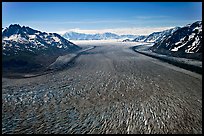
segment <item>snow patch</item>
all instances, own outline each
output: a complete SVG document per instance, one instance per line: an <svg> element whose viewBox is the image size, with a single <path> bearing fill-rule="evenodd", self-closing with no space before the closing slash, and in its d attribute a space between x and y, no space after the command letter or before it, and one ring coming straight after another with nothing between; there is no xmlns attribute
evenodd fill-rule
<svg viewBox="0 0 204 136"><path fill-rule="evenodd" d="M28 35L30 39L35 39L36 37L36 35Z"/></svg>
<svg viewBox="0 0 204 136"><path fill-rule="evenodd" d="M57 45L58 48L62 48L62 45Z"/></svg>
<svg viewBox="0 0 204 136"><path fill-rule="evenodd" d="M198 35L195 39L195 41L193 42L191 47L185 50L186 53L195 53L194 49L198 47L197 46L200 42Z"/></svg>
<svg viewBox="0 0 204 136"><path fill-rule="evenodd" d="M9 40L7 41L11 40L9 41L14 41L22 43L26 42L27 44L28 40L20 36L22 35L18 34L13 34L15 35L11 35L10 37L6 37L2 39L5 40Z"/></svg>
<svg viewBox="0 0 204 136"><path fill-rule="evenodd" d="M198 32L201 32L202 30L202 26L198 26L194 28L193 31L198 30Z"/></svg>
<svg viewBox="0 0 204 136"><path fill-rule="evenodd" d="M195 33L192 33L189 37L189 39L190 41L193 37L194 39Z"/></svg>
<svg viewBox="0 0 204 136"><path fill-rule="evenodd" d="M53 38L55 42L59 42L61 45L61 40L57 37L51 37Z"/></svg>
<svg viewBox="0 0 204 136"><path fill-rule="evenodd" d="M172 49L170 50L173 51L179 51L177 50L185 45L186 44L183 44L179 46Z"/></svg>

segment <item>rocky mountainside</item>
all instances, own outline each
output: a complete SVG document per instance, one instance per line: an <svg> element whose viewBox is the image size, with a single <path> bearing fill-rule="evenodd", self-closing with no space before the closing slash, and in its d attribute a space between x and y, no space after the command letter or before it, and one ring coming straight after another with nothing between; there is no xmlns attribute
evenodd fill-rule
<svg viewBox="0 0 204 136"><path fill-rule="evenodd" d="M179 27L175 27L175 28L170 29L159 32L155 32L147 36L144 40L144 42L154 42L155 43L160 41L171 35L177 30L179 29Z"/></svg>
<svg viewBox="0 0 204 136"><path fill-rule="evenodd" d="M137 36L136 38L131 41L136 42L148 42L155 43L160 41L171 35L172 33L179 29L179 27L175 27L175 28L170 29L158 32L154 32L149 35L146 36L144 35Z"/></svg>
<svg viewBox="0 0 204 136"><path fill-rule="evenodd" d="M193 58L201 60L202 58L202 21L198 21L191 24L189 24L177 30L171 35L156 43L150 49L154 52L165 54L167 54L182 57Z"/></svg>
<svg viewBox="0 0 204 136"><path fill-rule="evenodd" d="M3 29L2 34L2 49L3 65L3 69L8 70L8 69L21 68L23 72L25 69L23 68L30 69L45 66L51 62L57 57L60 55L68 53L74 52L81 49L82 48L72 43L59 35L55 33L50 33L42 32L28 27L17 25L19 24L13 24L15 25L11 25L7 28Z"/></svg>

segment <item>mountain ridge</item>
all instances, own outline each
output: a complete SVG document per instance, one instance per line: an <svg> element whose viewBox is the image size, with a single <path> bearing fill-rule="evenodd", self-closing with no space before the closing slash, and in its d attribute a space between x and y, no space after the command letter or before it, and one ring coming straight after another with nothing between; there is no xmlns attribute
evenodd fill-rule
<svg viewBox="0 0 204 136"><path fill-rule="evenodd" d="M151 50L156 53L171 55L177 56L180 57L194 58L195 59L202 60L202 21L197 21L195 22L187 25L183 27L182 27L173 33L171 36L167 37L160 41L154 44L150 49Z"/></svg>
<svg viewBox="0 0 204 136"><path fill-rule="evenodd" d="M78 46L67 40L56 33L48 33L35 30L29 27L22 26L22 27L18 24L11 24L10 26L5 28L2 33L2 60L3 70L6 71L15 71L19 72L19 71L23 72L35 70L44 68L54 61L58 56L63 55L69 53L75 52L81 49L82 48Z"/></svg>

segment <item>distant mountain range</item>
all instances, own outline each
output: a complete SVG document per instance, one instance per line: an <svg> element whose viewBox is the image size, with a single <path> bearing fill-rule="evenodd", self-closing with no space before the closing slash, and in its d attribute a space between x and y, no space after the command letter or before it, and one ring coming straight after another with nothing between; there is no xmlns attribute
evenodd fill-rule
<svg viewBox="0 0 204 136"><path fill-rule="evenodd" d="M66 33L62 35L62 36L68 40L103 40L118 39L133 39L137 37L137 35L119 35L112 33L108 32L100 34L88 34L73 32L66 32Z"/></svg>
<svg viewBox="0 0 204 136"><path fill-rule="evenodd" d="M82 48L74 44L62 37L58 34L54 33L50 33L42 32L28 27L17 25L19 24L13 24L15 25L11 25L7 28L2 29L2 50L3 64L3 68L9 69L17 68L19 65L19 67L24 66L29 69L30 68L40 67L45 64L47 64L52 61L58 56L64 54L76 51ZM26 66L30 65L30 67Z"/></svg>

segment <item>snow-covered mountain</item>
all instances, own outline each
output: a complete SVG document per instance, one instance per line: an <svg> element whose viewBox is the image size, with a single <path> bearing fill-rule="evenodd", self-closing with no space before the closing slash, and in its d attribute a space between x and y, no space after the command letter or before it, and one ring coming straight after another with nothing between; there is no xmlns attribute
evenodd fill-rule
<svg viewBox="0 0 204 136"><path fill-rule="evenodd" d="M2 57L3 71L9 71L5 73L19 72L23 72L42 69L46 67L55 60L58 56L77 51L82 48L72 43L59 35L55 33L50 33L42 32L28 27L17 25L19 24L13 24L15 25L11 25L3 30L2 35Z"/></svg>
<svg viewBox="0 0 204 136"><path fill-rule="evenodd" d="M119 37L117 34L106 32L107 33L99 34L95 34L99 36L99 40L105 40L116 39L120 39L120 35Z"/></svg>
<svg viewBox="0 0 204 136"><path fill-rule="evenodd" d="M160 53L173 53L182 54L184 53L189 54L198 53L202 53L202 21L198 21L191 24L189 24L177 30L171 35L165 38L159 42L155 43L151 49L152 51Z"/></svg>
<svg viewBox="0 0 204 136"><path fill-rule="evenodd" d="M21 52L31 52L36 53L39 51L47 50L51 50L52 49L53 51L60 50L67 51L80 49L81 48L77 46L59 35L55 33L51 33L41 32L28 27L22 26L15 24L14 25L10 25L9 27L4 29L2 33L2 47L3 55L9 55L18 54Z"/></svg>
<svg viewBox="0 0 204 136"><path fill-rule="evenodd" d="M62 35L65 39L72 40L85 40L98 39L98 36L96 35L86 34L74 32L68 32L70 33L66 33Z"/></svg>
<svg viewBox="0 0 204 136"><path fill-rule="evenodd" d="M66 33L62 35L65 38L69 40L103 40L118 39L126 39L128 38L133 39L137 36L135 35L119 35L112 33L108 32L100 34L88 34L73 32L66 32Z"/></svg>

